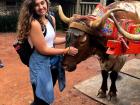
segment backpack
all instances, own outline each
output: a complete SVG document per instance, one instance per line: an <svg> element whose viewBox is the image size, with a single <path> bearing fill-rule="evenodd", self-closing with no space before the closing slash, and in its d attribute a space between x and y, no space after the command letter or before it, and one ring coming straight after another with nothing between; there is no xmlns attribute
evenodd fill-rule
<svg viewBox="0 0 140 105"><path fill-rule="evenodd" d="M23 39L21 42L21 40L17 40L13 45L13 46L15 49L20 58L21 62L26 65L29 66L29 61L30 57L34 50L34 48L31 48L31 47L28 41L28 38ZM54 26L52 18L50 15L47 15L46 17L53 27L54 29ZM42 31L44 36L44 38L47 32L47 30L45 26L42 26Z"/></svg>

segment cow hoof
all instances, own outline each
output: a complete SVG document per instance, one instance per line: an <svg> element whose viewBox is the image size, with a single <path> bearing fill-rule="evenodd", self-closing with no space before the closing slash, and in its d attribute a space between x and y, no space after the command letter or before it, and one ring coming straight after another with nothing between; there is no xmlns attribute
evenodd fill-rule
<svg viewBox="0 0 140 105"><path fill-rule="evenodd" d="M113 99L111 98L116 99L117 95L116 92L109 92L108 95L108 100L112 101L110 100Z"/></svg>
<svg viewBox="0 0 140 105"><path fill-rule="evenodd" d="M0 63L0 68L3 68L4 66L4 64Z"/></svg>
<svg viewBox="0 0 140 105"><path fill-rule="evenodd" d="M100 98L106 98L106 92L104 92L104 91L100 89L98 92L97 97Z"/></svg>

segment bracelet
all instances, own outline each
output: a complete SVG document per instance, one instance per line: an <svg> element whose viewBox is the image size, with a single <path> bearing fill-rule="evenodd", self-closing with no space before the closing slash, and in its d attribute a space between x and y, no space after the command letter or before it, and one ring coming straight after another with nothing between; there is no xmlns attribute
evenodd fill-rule
<svg viewBox="0 0 140 105"><path fill-rule="evenodd" d="M67 52L67 54L70 54L70 46Z"/></svg>
<svg viewBox="0 0 140 105"><path fill-rule="evenodd" d="M68 50L64 49L63 53L64 55L68 53Z"/></svg>

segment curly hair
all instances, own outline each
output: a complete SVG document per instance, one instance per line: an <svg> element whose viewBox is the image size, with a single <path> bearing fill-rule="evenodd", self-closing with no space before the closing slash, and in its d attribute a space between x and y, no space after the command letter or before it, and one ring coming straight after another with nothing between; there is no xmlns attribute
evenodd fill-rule
<svg viewBox="0 0 140 105"><path fill-rule="evenodd" d="M20 40L27 38L30 32L31 26L31 22L36 19L37 20L39 21L42 26L43 23L40 18L36 13L34 7L35 9L35 0L24 0L23 4L22 4L18 20L17 31L17 38ZM49 4L50 4L49 0L45 0L48 6L48 10L49 8Z"/></svg>

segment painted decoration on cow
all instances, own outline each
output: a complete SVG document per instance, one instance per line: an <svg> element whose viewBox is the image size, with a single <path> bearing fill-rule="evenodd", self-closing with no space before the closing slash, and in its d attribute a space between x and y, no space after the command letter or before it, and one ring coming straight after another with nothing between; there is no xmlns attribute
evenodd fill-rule
<svg viewBox="0 0 140 105"><path fill-rule="evenodd" d="M105 21L105 24L103 28L101 30L101 34L99 35L104 36L110 38L114 38L112 39L117 38L116 31L117 31L113 21L109 18ZM102 18L102 17L105 13L106 11L107 13L107 9L101 4L98 4L92 14L93 15L96 17L98 17Z"/></svg>
<svg viewBox="0 0 140 105"><path fill-rule="evenodd" d="M140 24L136 25L132 25L130 28L129 32L133 34L140 34Z"/></svg>
<svg viewBox="0 0 140 105"><path fill-rule="evenodd" d="M98 4L92 13L92 15L97 16L95 17L100 17L101 18L107 10L102 4Z"/></svg>
<svg viewBox="0 0 140 105"><path fill-rule="evenodd" d="M134 34L140 34L140 24L131 24L133 25L129 25L128 30L129 33ZM131 42L139 43L140 45L140 41L133 41Z"/></svg>
<svg viewBox="0 0 140 105"><path fill-rule="evenodd" d="M108 37L106 38L111 38L112 39L117 38L117 30L113 21L109 18L105 21L105 24L103 28L101 30L101 35Z"/></svg>
<svg viewBox="0 0 140 105"><path fill-rule="evenodd" d="M109 54L117 55L128 54L139 54L140 52L140 41L136 41L127 39L123 37L118 38L120 37L117 38L119 39L112 40L108 40L107 45L108 49L106 53ZM140 24L135 24L135 21L133 20L122 19L120 22L120 25L128 32L132 34L139 34L140 32ZM119 33L117 31L117 33L119 37Z"/></svg>

